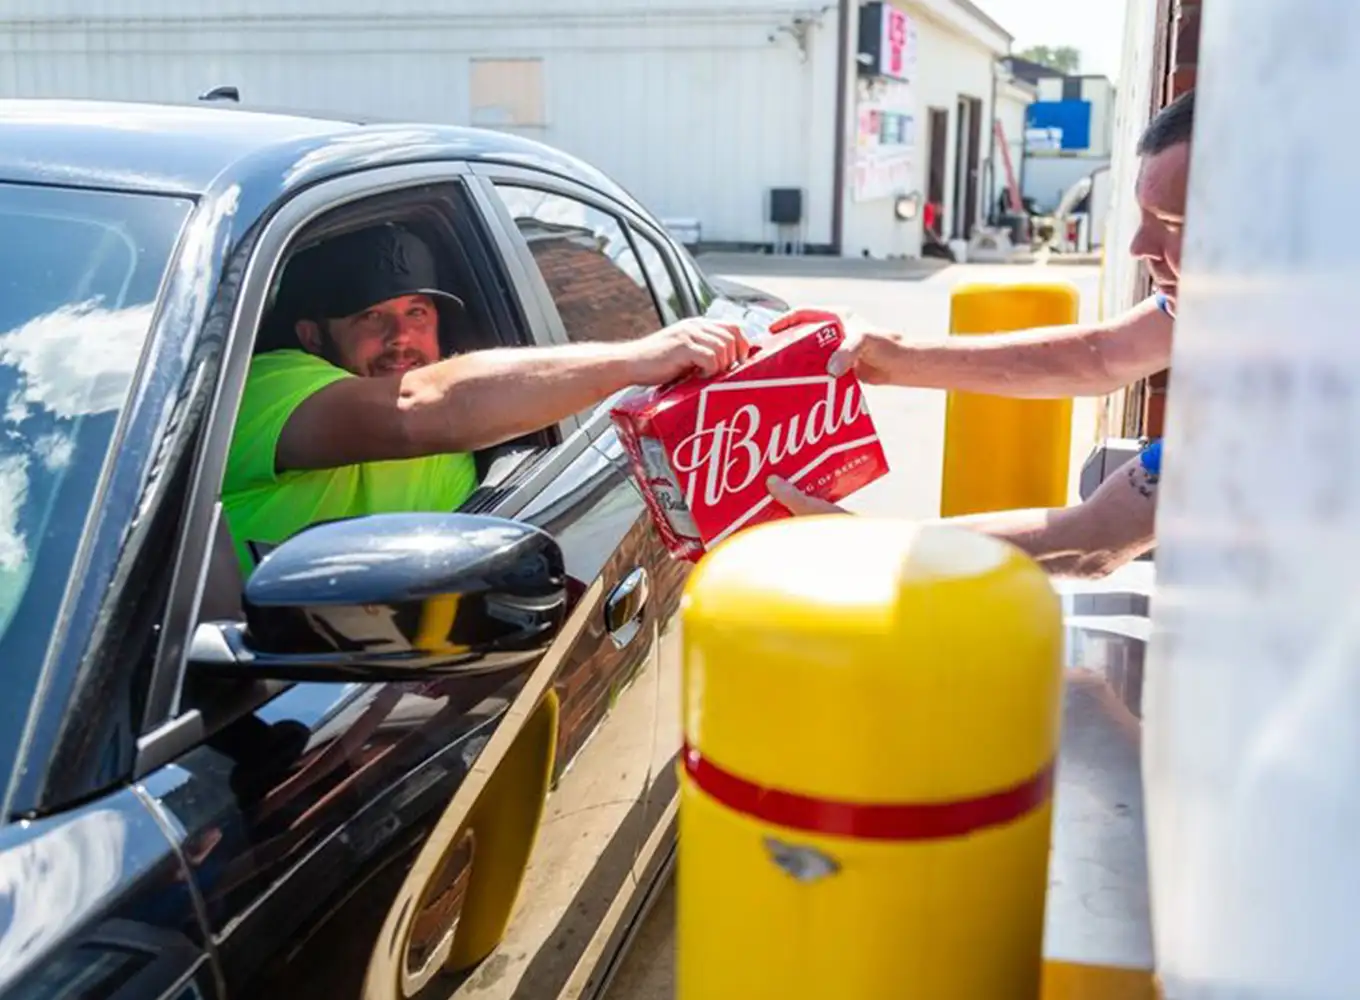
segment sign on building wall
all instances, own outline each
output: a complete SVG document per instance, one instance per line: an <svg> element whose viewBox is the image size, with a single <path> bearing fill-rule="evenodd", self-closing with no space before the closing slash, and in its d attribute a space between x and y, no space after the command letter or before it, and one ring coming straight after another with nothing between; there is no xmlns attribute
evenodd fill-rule
<svg viewBox="0 0 1360 1000"><path fill-rule="evenodd" d="M857 123L851 175L854 201L870 201L909 192L914 184L918 110L916 89L918 28L912 19L890 3L868 3L860 9L860 75L857 85Z"/></svg>
<svg viewBox="0 0 1360 1000"><path fill-rule="evenodd" d="M854 157L852 196L856 202L888 197L909 191L914 179L917 120L915 89L909 85L886 82L860 86L857 104L857 124Z"/></svg>
<svg viewBox="0 0 1360 1000"><path fill-rule="evenodd" d="M905 12L886 2L872 2L861 6L860 14L859 65L862 74L909 82L916 80L916 54L917 34L914 24Z"/></svg>

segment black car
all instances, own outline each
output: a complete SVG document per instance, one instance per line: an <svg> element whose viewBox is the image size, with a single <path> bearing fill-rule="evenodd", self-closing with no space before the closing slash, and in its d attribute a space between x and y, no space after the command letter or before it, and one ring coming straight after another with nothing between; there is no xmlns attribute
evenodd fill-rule
<svg viewBox="0 0 1360 1000"><path fill-rule="evenodd" d="M675 615L687 567L667 556L630 478L605 405L477 456L482 485L460 512L363 518L312 527L283 543L244 581L220 512L222 471L248 360L281 336L269 322L283 267L297 250L374 221L402 222L436 249L445 285L468 302L451 350L638 336L684 315L764 319L784 305L755 293L721 293L647 211L596 169L545 146L501 133L426 125L377 125L221 107L0 101L0 649L0 771L5 777L0 849L0 998L551 997L596 993L671 858L679 729Z"/></svg>

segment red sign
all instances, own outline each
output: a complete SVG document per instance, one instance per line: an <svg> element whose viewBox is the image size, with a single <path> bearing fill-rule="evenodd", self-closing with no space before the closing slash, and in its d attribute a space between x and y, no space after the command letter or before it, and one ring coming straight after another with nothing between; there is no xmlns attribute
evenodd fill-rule
<svg viewBox="0 0 1360 1000"><path fill-rule="evenodd" d="M859 51L862 72L910 83L915 79L917 54L917 32L909 16L891 3L876 0L861 6L860 14Z"/></svg>
<svg viewBox="0 0 1360 1000"><path fill-rule="evenodd" d="M886 2L883 6L882 45L882 72L886 75L901 79L907 77L907 48L908 40L907 19L906 14Z"/></svg>
<svg viewBox="0 0 1360 1000"><path fill-rule="evenodd" d="M788 515L768 494L766 478L775 474L801 487L806 494L837 502L887 473L888 466L858 381L851 373L833 379L825 369L830 356L844 338L838 322L810 324L760 341L746 362L717 377L685 380L665 387L636 390L617 403L612 414L657 527L673 555L695 561L710 547L738 530Z"/></svg>

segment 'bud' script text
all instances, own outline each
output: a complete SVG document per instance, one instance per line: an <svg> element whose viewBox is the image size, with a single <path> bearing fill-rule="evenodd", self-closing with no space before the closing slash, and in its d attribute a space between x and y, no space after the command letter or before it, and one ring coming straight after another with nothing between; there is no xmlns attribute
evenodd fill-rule
<svg viewBox="0 0 1360 1000"><path fill-rule="evenodd" d="M711 508L725 496L746 490L767 469L844 430L867 413L862 392L853 378L826 379L824 391L806 412L793 414L787 421L762 428L762 412L756 404L748 401L710 427L700 426L674 448L672 456L674 470L685 477L685 495L692 509L696 503L696 489L702 486L702 503ZM705 413L722 396L706 390ZM760 389L759 383L747 383L745 397ZM802 389L816 391L816 385ZM786 388L771 391L793 391Z"/></svg>

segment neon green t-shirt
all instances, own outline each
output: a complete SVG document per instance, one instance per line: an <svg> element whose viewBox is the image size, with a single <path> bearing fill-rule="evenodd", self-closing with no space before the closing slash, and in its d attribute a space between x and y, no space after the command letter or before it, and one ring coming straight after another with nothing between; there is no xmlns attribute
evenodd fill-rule
<svg viewBox="0 0 1360 1000"><path fill-rule="evenodd" d="M462 453L346 466L322 470L276 472L276 453L279 437L292 412L309 396L336 381L356 376L320 358L295 348L262 353L252 358L229 451L223 487L224 512L245 574L257 563L250 543L276 545L305 527L327 520L379 513L455 510L476 488L477 474L473 456Z"/></svg>

